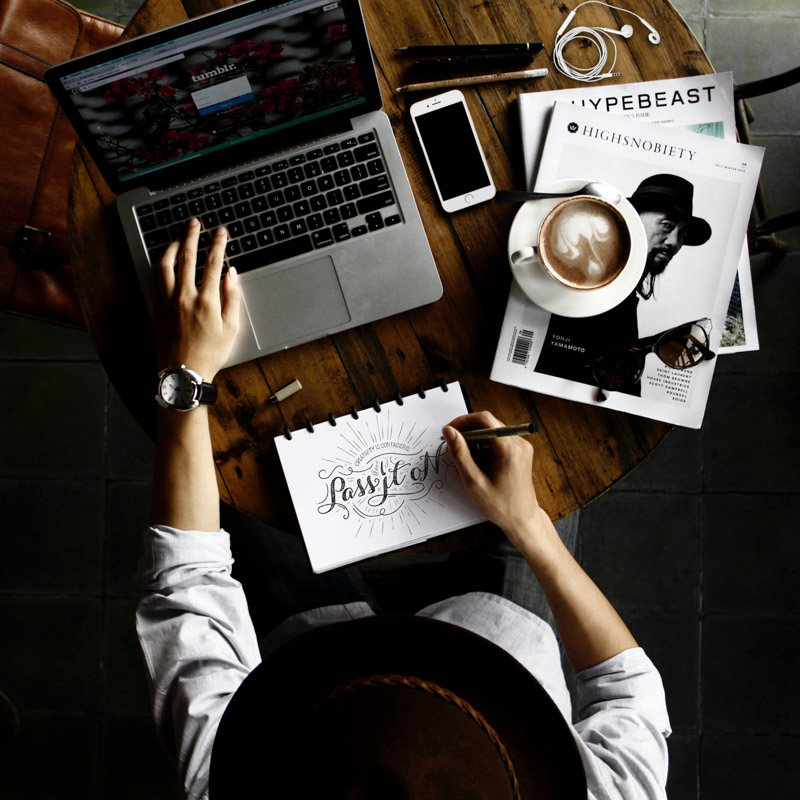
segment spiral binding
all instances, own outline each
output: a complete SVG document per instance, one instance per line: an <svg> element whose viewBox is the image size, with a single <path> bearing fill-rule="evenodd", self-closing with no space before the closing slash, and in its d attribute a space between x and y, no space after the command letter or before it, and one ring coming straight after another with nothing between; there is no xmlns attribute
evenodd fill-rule
<svg viewBox="0 0 800 800"><path fill-rule="evenodd" d="M393 399L395 403L401 406L404 404L403 398L399 391L396 391ZM337 423L333 412L329 412L326 422L332 426L336 426ZM375 398L371 406L377 413L381 412L382 408L378 398ZM283 434L287 440L292 440L292 432L288 425L285 424ZM315 429L312 420L308 419L305 423L305 427L309 433L314 433ZM416 389L417 394L424 400L426 397L426 393L422 385L418 385ZM359 414L354 404L350 406L349 413L355 419L359 419ZM440 379L437 385L444 392L450 391L444 379Z"/></svg>

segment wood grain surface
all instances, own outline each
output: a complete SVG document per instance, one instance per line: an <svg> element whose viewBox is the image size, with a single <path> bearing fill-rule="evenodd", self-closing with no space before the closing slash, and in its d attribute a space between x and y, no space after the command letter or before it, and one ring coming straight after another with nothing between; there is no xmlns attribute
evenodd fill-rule
<svg viewBox="0 0 800 800"><path fill-rule="evenodd" d="M410 60L393 52L400 45L540 41L546 46L531 65L551 70L544 79L491 84L465 89L465 95L498 188L524 188L515 98L522 92L579 86L555 71L550 57L556 32L575 4L540 0L363 0L362 5L377 65L383 98L413 187L444 288L443 298L434 304L225 370L218 376L219 398L210 419L221 496L243 512L292 529L296 523L273 441L288 426L293 429L359 408L444 381L461 380L475 409L489 409L509 424L534 419L540 427L532 439L538 456L534 480L540 502L553 518L565 516L597 497L644 459L668 432L671 426L618 412L541 395L490 382L489 374L511 279L505 251L507 234L517 208L490 202L449 216L440 210L412 133L407 106L422 95L396 94ZM80 146L74 158L70 208L72 256L81 300L96 349L112 383L135 418L151 436L155 427L153 393L155 366L152 328L113 207L115 198ZM648 20L661 36L660 46L651 45L645 29L635 18L593 3L579 10L579 25L634 26L634 37L618 40L617 83L709 73L713 68L686 24L668 2L633 0L624 6ZM146 0L125 34L130 37L232 4L222 0ZM433 548L467 547L486 533L472 531L442 537ZM268 403L269 395L297 377L304 389L278 405ZM596 51L574 42L566 53L572 62L592 65Z"/></svg>

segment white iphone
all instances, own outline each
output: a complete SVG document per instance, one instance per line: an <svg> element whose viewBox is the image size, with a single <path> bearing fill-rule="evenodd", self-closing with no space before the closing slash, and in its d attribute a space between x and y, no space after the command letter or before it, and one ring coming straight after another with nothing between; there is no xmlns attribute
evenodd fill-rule
<svg viewBox="0 0 800 800"><path fill-rule="evenodd" d="M440 202L446 213L466 208L494 197L496 191L470 115L462 92L457 89L411 104L410 114Z"/></svg>

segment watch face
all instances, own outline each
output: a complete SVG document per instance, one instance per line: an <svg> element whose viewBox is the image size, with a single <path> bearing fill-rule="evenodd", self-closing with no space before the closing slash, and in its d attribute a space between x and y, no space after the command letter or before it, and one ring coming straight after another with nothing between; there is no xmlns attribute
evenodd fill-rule
<svg viewBox="0 0 800 800"><path fill-rule="evenodd" d="M188 408L192 405L195 393L195 384L185 372L178 370L165 375L161 383L161 395L168 405L177 408Z"/></svg>

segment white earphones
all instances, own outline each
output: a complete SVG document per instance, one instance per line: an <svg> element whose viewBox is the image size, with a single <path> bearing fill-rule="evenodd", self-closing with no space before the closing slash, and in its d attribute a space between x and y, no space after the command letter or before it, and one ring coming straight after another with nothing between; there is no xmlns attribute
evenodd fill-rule
<svg viewBox="0 0 800 800"><path fill-rule="evenodd" d="M616 44L612 37L616 35L627 39L633 36L633 27L627 23L619 30L611 28L579 26L565 33L579 8L590 3L597 3L636 17L642 25L649 30L648 40L655 45L660 44L660 35L648 22L634 12L597 0L586 0L577 6L566 18L556 34L554 46L554 61L557 69L563 74L576 80L587 82L594 82L610 77L615 77L621 74L613 72L617 55ZM588 68L579 68L568 62L563 55L563 48L574 39L586 39L597 48L599 57L595 66ZM614 49L614 56L610 66L606 71L607 54L606 39L611 42Z"/></svg>
<svg viewBox="0 0 800 800"><path fill-rule="evenodd" d="M603 31L610 34L620 35L626 38L630 38L633 34L633 27L630 25L624 25L620 30L616 30L609 28L597 28L597 30Z"/></svg>

